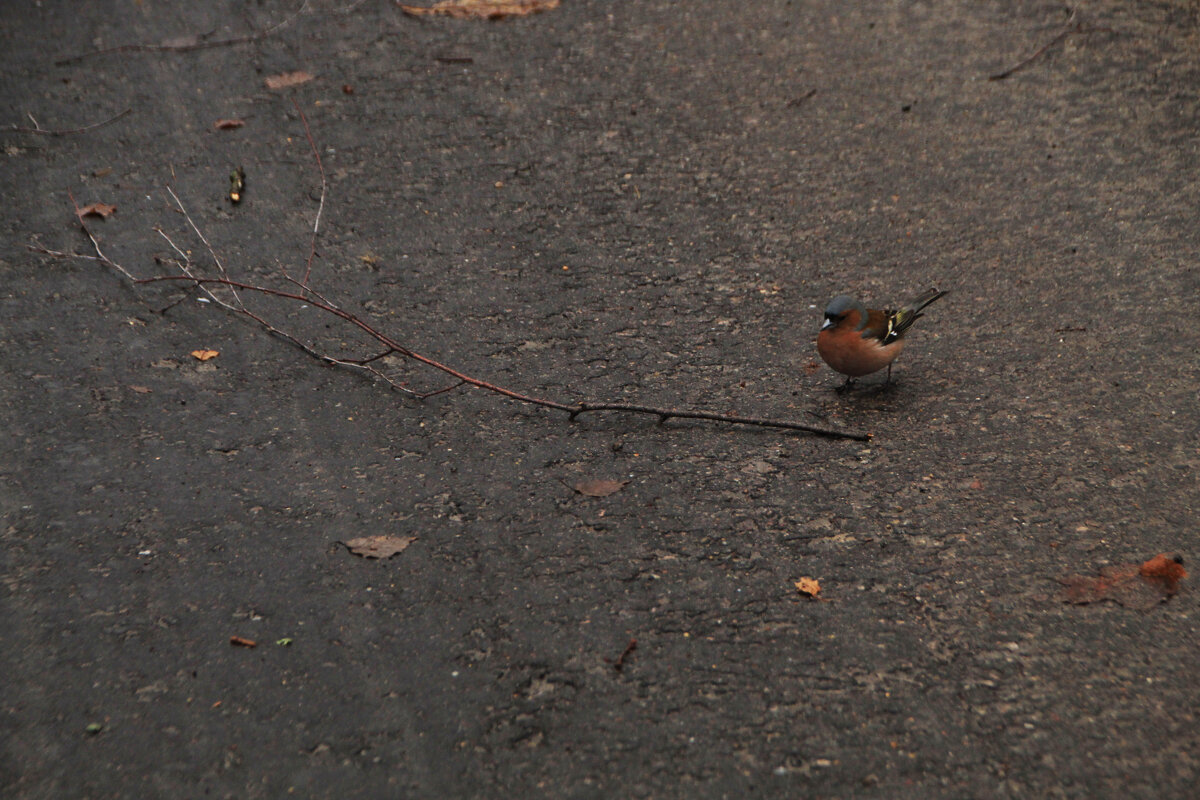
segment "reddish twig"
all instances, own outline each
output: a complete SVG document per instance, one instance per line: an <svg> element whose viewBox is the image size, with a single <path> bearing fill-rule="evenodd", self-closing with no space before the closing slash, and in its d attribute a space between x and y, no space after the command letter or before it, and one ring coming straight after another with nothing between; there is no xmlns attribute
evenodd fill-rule
<svg viewBox="0 0 1200 800"><path fill-rule="evenodd" d="M1112 28L1095 26L1085 27L1083 22L1074 22L1077 15L1077 9L1073 9L1063 30L1032 54L1009 69L988 76L988 81L996 81L1003 80L1026 67L1043 55L1050 49L1072 35L1106 32L1111 33L1115 32Z"/></svg>
<svg viewBox="0 0 1200 800"><path fill-rule="evenodd" d="M364 371L384 381L392 387L418 399L432 397L465 385L490 392L518 402L567 413L572 420L582 413L608 411L657 416L661 423L673 418L701 420L800 431L827 437L869 441L869 434L861 434L782 420L657 407L629 403L588 401L569 404L521 392L469 375L454 367L411 349L356 315L343 309L308 285L309 269L303 281L296 280L284 269L283 278L296 287L294 291L250 283L232 278L210 242L193 219L176 193L168 186L167 191L193 232L205 246L219 274L215 277L199 274L189 255L160 228L155 229L177 255L164 263L175 263L181 274L139 278L104 254L98 241L87 226L72 195L77 220L95 251L95 257L50 250L39 246L28 246L31 250L58 257L77 257L88 258L110 266L136 286L162 282L185 282L197 287L206 297L226 310L246 317L322 362ZM381 345L383 349L379 354L361 359L347 359L334 357L273 324L243 301L242 293L271 297L308 306L335 317ZM455 382L443 388L421 394L401 384L373 364L390 355L397 355L452 377ZM318 149L301 112L309 142L320 165ZM315 223L308 268L315 252L315 237L319 226ZM325 192L325 178L322 166L322 208ZM632 651L633 642L621 659Z"/></svg>
<svg viewBox="0 0 1200 800"><path fill-rule="evenodd" d="M293 15L270 27L253 34L205 42L204 37L210 34L200 34L158 44L126 44L88 52L54 61L56 66L63 66L79 62L89 58L123 52L184 52L254 42L265 38L275 33L291 23L303 13L308 4L308 0L304 0L300 7Z"/></svg>
<svg viewBox="0 0 1200 800"><path fill-rule="evenodd" d="M625 648L617 659L611 663L616 672L621 672L628 658L637 648L638 644L636 638L631 638Z"/></svg>
<svg viewBox="0 0 1200 800"><path fill-rule="evenodd" d="M35 118L30 114L30 118L34 123L35 127L31 128L12 125L4 128L0 128L0 132L7 133L24 133L49 136L64 136L85 133L108 125L132 113L132 109L125 109L119 113L101 122L74 129L65 129L55 130L42 128Z"/></svg>

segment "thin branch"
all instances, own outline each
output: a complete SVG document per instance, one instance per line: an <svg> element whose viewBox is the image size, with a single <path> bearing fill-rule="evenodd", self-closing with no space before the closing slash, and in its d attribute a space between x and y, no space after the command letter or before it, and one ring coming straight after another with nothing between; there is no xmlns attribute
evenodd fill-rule
<svg viewBox="0 0 1200 800"><path fill-rule="evenodd" d="M573 405L518 392L466 374L452 367L404 346L353 314L305 295L224 278L183 275L168 275L137 279L135 283L142 284L177 281L189 282L200 286L221 285L273 297L304 303L341 319L396 353L457 378L460 382L449 389L465 384L527 404L567 412L571 418L585 412L610 411L657 416L662 422L672 418L693 419L800 431L833 438L869 441L870 435L808 425L791 421L646 406L634 404L581 402ZM369 367L366 362L340 359L316 353L311 347L301 344L302 349L327 363L361 368L381 376L379 371ZM299 343L294 337L276 329L251 312L223 304L225 308L242 313L294 343ZM442 393L445 389L417 397L426 397Z"/></svg>
<svg viewBox="0 0 1200 800"><path fill-rule="evenodd" d="M858 434L799 423L767 418L749 417L698 411L680 410L622 403L602 403L580 402L577 409L571 413L572 419L579 414L588 412L609 411L655 415L659 417L661 423L673 418L706 420L726 423L804 431L818 435L862 441L870 441L870 434Z"/></svg>
<svg viewBox="0 0 1200 800"><path fill-rule="evenodd" d="M321 208L314 226L309 261L303 281L296 280L284 268L282 277L296 288L292 291L233 279L213 247L175 192L169 186L165 188L192 231L205 246L220 275L212 277L198 274L190 256L160 228L154 228L178 257L161 263L173 263L181 273L139 278L104 254L97 239L87 226L72 194L71 199L80 226L95 250L95 260L110 266L135 285L163 282L183 282L192 285L225 310L244 316L323 363L356 369L378 378L397 390L419 399L436 396L465 385L490 392L518 402L567 413L572 421L581 413L608 411L655 416L662 422L675 418L690 419L800 431L827 437L869 441L870 435L814 426L791 421L613 402L581 402L570 404L516 391L467 374L456 368L411 349L358 316L341 308L308 285ZM308 306L339 319L383 347L378 355L360 359L338 358L320 350L268 321L264 316L248 307L242 298L242 293L271 297ZM454 383L430 392L419 393L403 385L373 364L392 353L455 378ZM317 146L302 112L306 134L322 175L322 209L326 184ZM64 253L30 245L28 249L59 257L91 257ZM216 287L223 287L233 299L228 301L215 291Z"/></svg>
<svg viewBox="0 0 1200 800"><path fill-rule="evenodd" d="M102 251L98 241L84 222L84 216L81 212L80 208L72 193L68 190L68 195L74 208L75 217L84 233L90 240L96 253L97 259L106 264L116 269L124 275L128 280L135 280L134 276L128 271L118 264L107 257Z"/></svg>
<svg viewBox="0 0 1200 800"><path fill-rule="evenodd" d="M321 179L321 192L319 205L314 222L310 246L310 250L303 279L301 283L304 287L308 286L313 262L316 252L316 242L322 213L326 198L327 182L319 152L311 133L307 119L293 96L292 102L303 124L306 136L317 164Z"/></svg>
<svg viewBox="0 0 1200 800"><path fill-rule="evenodd" d="M1072 9L1071 13L1063 30L1032 54L1009 69L988 76L988 81L996 81L1003 80L1023 69L1042 56L1050 49L1072 35L1100 32L1115 33L1112 28L1095 26L1085 27L1082 21L1076 22L1077 9Z"/></svg>
<svg viewBox="0 0 1200 800"><path fill-rule="evenodd" d="M208 41L202 38L209 34L197 34L177 40L154 44L127 44L88 52L54 61L56 66L63 66L79 62L92 57L125 52L185 52L253 42L263 39L277 32L290 24L304 12L308 5L308 0L304 0L300 7L294 14L275 25L252 34L225 39Z"/></svg>
<svg viewBox="0 0 1200 800"><path fill-rule="evenodd" d="M132 113L132 109L128 108L101 122L74 129L65 129L55 130L42 128L30 114L30 118L36 126L32 128L13 125L0 129L0 133L10 133L8 132L35 134L49 136L65 136L85 133L108 125Z"/></svg>
<svg viewBox="0 0 1200 800"><path fill-rule="evenodd" d="M193 220L180 200L170 186L165 186L166 190L170 195L194 232L205 246L214 262L222 278L229 278L229 275L216 251ZM246 311L245 307L235 288L231 286L230 289L239 310ZM159 230L160 234L170 242L166 234ZM175 248L177 253L183 256L182 250ZM176 246L171 242L172 248Z"/></svg>

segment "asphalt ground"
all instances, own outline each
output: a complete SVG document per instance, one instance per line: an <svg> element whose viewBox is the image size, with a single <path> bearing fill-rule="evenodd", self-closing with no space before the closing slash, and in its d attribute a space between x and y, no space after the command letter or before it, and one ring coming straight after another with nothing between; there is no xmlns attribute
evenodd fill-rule
<svg viewBox="0 0 1200 800"><path fill-rule="evenodd" d="M389 2L42 2L0 9L4 213L0 218L0 533L3 543L0 793L12 798L541 797L1193 798L1200 764L1197 598L1187 577L1173 596L1063 603L1063 579L1197 549L1200 44L1195 2L1003 2L565 2L542 15L493 21L411 17ZM607 412L569 416L465 386L418 401L351 368L330 367L182 283L135 284L96 255L72 203L116 205L108 218L84 218L104 254L136 276L175 274L185 253L197 271L263 285L312 270L310 286L400 344L479 379L567 404L608 401L774 418L872 434L869 444L769 429ZM933 286L950 291L916 326L887 389L875 375L843 395L812 344L825 302L839 293L890 306ZM380 352L316 306L247 294L246 304L320 353L359 359ZM446 388L454 381L395 355L372 363L416 393ZM360 558L344 543L376 535L408 543L389 559ZM299 71L312 79L274 90L266 79ZM229 202L231 171L247 174L241 203ZM576 487L597 479L616 492L591 498Z"/></svg>

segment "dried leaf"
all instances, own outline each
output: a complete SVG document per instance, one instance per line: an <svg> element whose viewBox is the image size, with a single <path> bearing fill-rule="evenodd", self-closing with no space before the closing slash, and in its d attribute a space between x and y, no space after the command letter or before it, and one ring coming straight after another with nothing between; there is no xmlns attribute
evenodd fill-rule
<svg viewBox="0 0 1200 800"><path fill-rule="evenodd" d="M304 71L300 70L267 77L264 81L267 88L273 90L278 90L295 86L313 80L314 76Z"/></svg>
<svg viewBox="0 0 1200 800"><path fill-rule="evenodd" d="M405 550L417 537L412 537L380 535L353 539L344 543L351 552L357 555L373 559L389 558Z"/></svg>
<svg viewBox="0 0 1200 800"><path fill-rule="evenodd" d="M82 218L86 216L98 216L105 219L111 215L117 210L117 206L101 203L93 203L78 209L77 213L78 217Z"/></svg>
<svg viewBox="0 0 1200 800"><path fill-rule="evenodd" d="M442 15L456 18L497 19L512 16L525 16L554 9L560 5L560 0L443 0L430 7L410 6L397 3L403 12L412 16Z"/></svg>
<svg viewBox="0 0 1200 800"><path fill-rule="evenodd" d="M140 394L147 394L152 392L152 389L148 387L140 385L130 385L129 388L133 391Z"/></svg>
<svg viewBox="0 0 1200 800"><path fill-rule="evenodd" d="M245 122L240 119L226 119L218 119L214 124L214 128L220 130L238 128L244 126Z"/></svg>
<svg viewBox="0 0 1200 800"><path fill-rule="evenodd" d="M821 588L818 580L810 577L803 577L794 583L795 587L800 594L814 599L820 592Z"/></svg>
<svg viewBox="0 0 1200 800"><path fill-rule="evenodd" d="M249 648L253 648L257 646L257 641L235 635L230 637L230 645Z"/></svg>
<svg viewBox="0 0 1200 800"><path fill-rule="evenodd" d="M204 362L211 360L219 355L219 351L206 349L199 349L191 352L190 354L199 361Z"/></svg>
<svg viewBox="0 0 1200 800"><path fill-rule="evenodd" d="M1174 596L1178 591L1179 583L1186 575L1181 557L1177 555L1160 554L1142 564L1126 564L1101 568L1099 576L1070 575L1057 580L1065 587L1058 597L1064 602L1081 605L1108 600L1114 601L1123 606L1140 610L1148 610Z"/></svg>
<svg viewBox="0 0 1200 800"><path fill-rule="evenodd" d="M574 489L581 494L586 496L599 498L608 496L622 489L629 481L619 481L599 479L580 481L574 485Z"/></svg>

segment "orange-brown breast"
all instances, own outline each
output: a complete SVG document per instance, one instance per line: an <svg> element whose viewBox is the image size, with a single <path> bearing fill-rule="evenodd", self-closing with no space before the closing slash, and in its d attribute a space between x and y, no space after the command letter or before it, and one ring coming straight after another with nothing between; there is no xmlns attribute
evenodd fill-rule
<svg viewBox="0 0 1200 800"><path fill-rule="evenodd" d="M854 330L860 316L853 310L838 326L820 331L817 340L818 353L827 364L835 370L851 377L858 377L875 372L889 365L900 353L904 344L904 338L885 346L874 336L863 337L863 331Z"/></svg>

